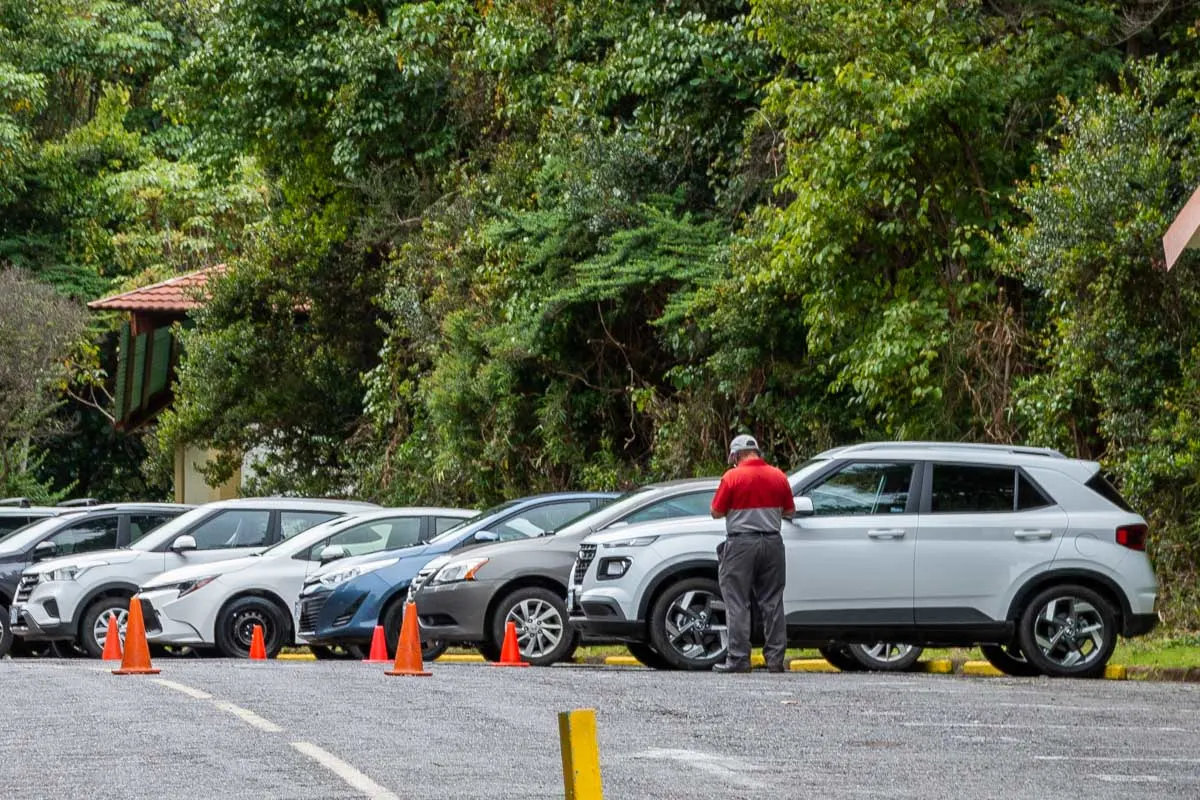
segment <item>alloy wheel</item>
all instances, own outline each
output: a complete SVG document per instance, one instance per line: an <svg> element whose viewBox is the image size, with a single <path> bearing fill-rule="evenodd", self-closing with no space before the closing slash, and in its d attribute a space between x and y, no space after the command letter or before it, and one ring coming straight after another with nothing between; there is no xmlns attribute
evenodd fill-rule
<svg viewBox="0 0 1200 800"><path fill-rule="evenodd" d="M506 614L505 623L511 621L515 623L520 652L526 657L537 658L549 654L558 647L564 634L564 620L557 610L552 604L538 598L529 598L519 602Z"/></svg>
<svg viewBox="0 0 1200 800"><path fill-rule="evenodd" d="M93 627L92 635L100 650L104 650L107 640L109 620L115 618L117 622L120 641L123 648L125 639L128 620L128 610L121 608L112 608L104 611L97 617Z"/></svg>
<svg viewBox="0 0 1200 800"><path fill-rule="evenodd" d="M913 645L884 642L880 642L872 645L863 645L862 650L864 654L880 662L887 663L892 663L904 660L913 651Z"/></svg>
<svg viewBox="0 0 1200 800"><path fill-rule="evenodd" d="M1052 598L1041 607L1034 621L1033 638L1042 655L1049 661L1059 666L1069 668L1082 668L1097 660L1105 650L1106 634L1103 615L1093 604L1084 599L1071 595L1065 595Z"/></svg>
<svg viewBox="0 0 1200 800"><path fill-rule="evenodd" d="M702 660L715 658L726 652L728 645L728 637L723 604L713 593L697 589L683 592L671 602L666 614L665 627L669 643L679 653L689 659Z"/></svg>

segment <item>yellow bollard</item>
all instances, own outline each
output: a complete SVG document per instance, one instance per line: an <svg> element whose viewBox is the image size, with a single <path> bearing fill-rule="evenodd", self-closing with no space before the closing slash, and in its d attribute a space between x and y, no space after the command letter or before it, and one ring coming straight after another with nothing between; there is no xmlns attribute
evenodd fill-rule
<svg viewBox="0 0 1200 800"><path fill-rule="evenodd" d="M558 714L560 739L566 800L602 800L603 796L600 768L595 713L595 709L579 709Z"/></svg>

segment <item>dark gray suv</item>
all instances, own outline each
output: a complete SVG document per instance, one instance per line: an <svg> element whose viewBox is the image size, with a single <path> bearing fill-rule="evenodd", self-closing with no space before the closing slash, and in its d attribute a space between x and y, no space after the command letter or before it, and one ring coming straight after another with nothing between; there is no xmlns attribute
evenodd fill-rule
<svg viewBox="0 0 1200 800"><path fill-rule="evenodd" d="M434 559L419 572L410 589L410 598L416 601L424 636L430 639L475 643L487 659L497 661L506 623L515 622L522 658L535 665L547 665L570 658L580 638L569 623L566 605L567 584L580 542L594 532L618 530L621 526L695 516L708 516L719 478L707 478L654 484L632 492L606 506L574 520L552 535L498 543Z"/></svg>

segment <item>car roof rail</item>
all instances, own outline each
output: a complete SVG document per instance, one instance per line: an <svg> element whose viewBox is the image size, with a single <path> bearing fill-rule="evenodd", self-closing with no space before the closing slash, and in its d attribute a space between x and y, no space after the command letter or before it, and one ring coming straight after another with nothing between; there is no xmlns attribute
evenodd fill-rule
<svg viewBox="0 0 1200 800"><path fill-rule="evenodd" d="M62 507L66 508L73 507L82 507L99 505L99 501L93 498L82 498L64 501L57 503L57 507Z"/></svg>
<svg viewBox="0 0 1200 800"><path fill-rule="evenodd" d="M922 448L984 452L1004 452L1025 455L1036 455L1054 458L1068 458L1060 451L1052 448L1015 445L960 442L907 441L889 441L887 442L872 442L849 446L848 450L892 450Z"/></svg>
<svg viewBox="0 0 1200 800"><path fill-rule="evenodd" d="M12 498L8 498L0 499L0 506L5 506L25 508L31 508L31 503L29 499L25 497L14 497Z"/></svg>

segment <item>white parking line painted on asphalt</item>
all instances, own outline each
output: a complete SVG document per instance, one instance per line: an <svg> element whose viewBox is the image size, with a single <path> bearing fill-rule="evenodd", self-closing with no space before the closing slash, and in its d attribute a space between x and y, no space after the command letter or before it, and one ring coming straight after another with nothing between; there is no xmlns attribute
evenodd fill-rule
<svg viewBox="0 0 1200 800"><path fill-rule="evenodd" d="M653 748L648 750L632 754L632 758L666 760L680 762L691 768L704 772L730 783L749 788L759 788L762 784L745 774L755 770L754 765L740 759L715 755L703 752L685 749L667 749Z"/></svg>
<svg viewBox="0 0 1200 800"><path fill-rule="evenodd" d="M399 800L398 796L379 785L366 775L348 763L318 746L308 742L291 742L292 746L300 752L328 769L350 786L373 800Z"/></svg>
<svg viewBox="0 0 1200 800"><path fill-rule="evenodd" d="M156 678L152 681L163 686L174 690L196 699L206 700L211 699L211 695L207 693L189 686L168 680Z"/></svg>
<svg viewBox="0 0 1200 800"><path fill-rule="evenodd" d="M218 708L233 714L249 724L266 732L277 733L282 731L281 727L251 711L226 701L218 700L213 700L214 705Z"/></svg>
<svg viewBox="0 0 1200 800"><path fill-rule="evenodd" d="M962 728L1028 730L1113 731L1198 734L1200 731L1176 727L1146 727L1046 724L1030 723L1026 724L942 721L933 722L904 721L897 723L906 727L953 728Z"/></svg>
<svg viewBox="0 0 1200 800"><path fill-rule="evenodd" d="M1200 758L1168 757L1151 757L1147 756L1135 757L1073 755L1041 755L1032 757L1040 761L1068 761L1072 762L1083 761L1103 763L1152 763L1175 764L1200 764Z"/></svg>
<svg viewBox="0 0 1200 800"><path fill-rule="evenodd" d="M1157 783L1162 782L1163 778L1153 775L1127 775L1105 774L1093 774L1092 776L1102 781L1110 783Z"/></svg>

